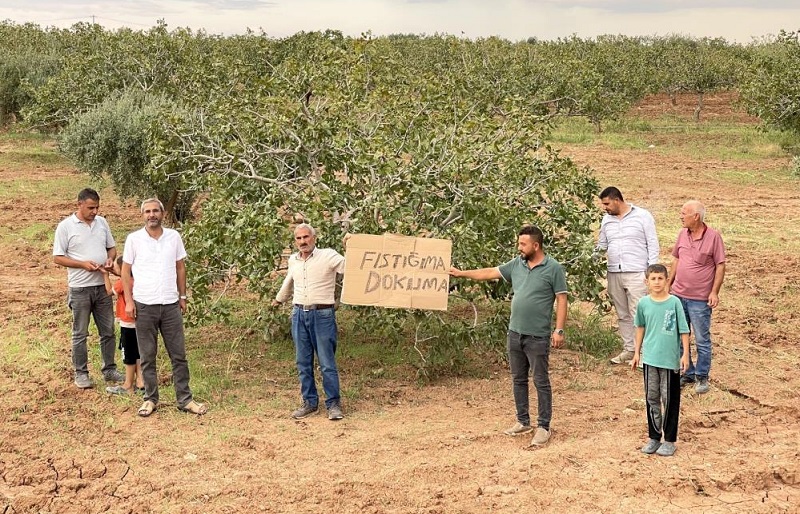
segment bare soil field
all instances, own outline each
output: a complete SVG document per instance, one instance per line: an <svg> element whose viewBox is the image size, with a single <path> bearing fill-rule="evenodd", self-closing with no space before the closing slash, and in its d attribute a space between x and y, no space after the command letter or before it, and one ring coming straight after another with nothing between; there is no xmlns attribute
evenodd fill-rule
<svg viewBox="0 0 800 514"><path fill-rule="evenodd" d="M788 157L727 158L694 156L692 141L703 133L658 132L641 148L616 149L605 145L565 145L563 153L594 169L603 185L619 185L628 200L651 210L656 218L665 262L679 228L678 213L683 202L694 197L706 203L708 224L720 228L728 249L728 273L713 321L714 353L710 393L698 396L691 388L683 392L677 454L669 459L639 453L647 433L640 372L602 362L589 363L570 350L555 350L550 358L554 395L553 435L548 446L530 450L527 436L511 438L501 432L515 421L508 370L498 366L483 378L448 379L422 387L401 379L370 379L340 358L343 385L361 380L361 395L345 404L346 419L332 423L322 414L298 422L288 417L299 396L291 364L267 358L278 342L266 340L239 350L225 397L198 398L212 407L204 418L182 414L166 401L150 419L136 416L139 400L108 397L101 386L81 391L72 386L65 272L51 263L52 229L73 210L73 198L44 192L46 181L60 180L81 185L81 175L75 170L43 165L0 168L0 187L20 194L0 197L0 322L0 392L0 514L95 512L123 513L346 512L382 513L585 512L800 512L800 388L799 243L800 194L797 180L787 171ZM681 96L677 107L660 95L634 108L633 115L649 119L671 116L689 123L695 99ZM756 121L731 109L731 95L708 95L702 123L718 121L754 128ZM101 211L115 228L138 226L135 206L122 204L104 191ZM206 367L231 367L223 358L212 359L189 347L194 374ZM36 341L62 340L58 354ZM168 367L161 367L163 389L169 389ZM97 359L92 359L93 375L98 383ZM44 361L56 363L42 368L30 364Z"/></svg>

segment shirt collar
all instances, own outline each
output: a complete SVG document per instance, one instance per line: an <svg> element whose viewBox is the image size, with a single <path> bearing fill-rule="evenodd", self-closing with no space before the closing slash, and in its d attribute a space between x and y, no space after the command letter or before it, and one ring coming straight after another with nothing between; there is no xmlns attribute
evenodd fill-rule
<svg viewBox="0 0 800 514"><path fill-rule="evenodd" d="M312 249L312 250L308 258L310 258L314 256L318 249L316 246ZM300 256L301 255L299 251L294 254L294 258L297 260L302 260Z"/></svg>
<svg viewBox="0 0 800 514"><path fill-rule="evenodd" d="M703 223L702 221L702 227L701 225L700 232L701 234L700 239L704 238L708 228L704 221ZM691 237L696 232L693 232L687 228L686 227L687 232Z"/></svg>
<svg viewBox="0 0 800 514"><path fill-rule="evenodd" d="M78 224L85 224L89 226L92 225L80 219L77 215L77 213L73 213L72 216L73 221Z"/></svg>

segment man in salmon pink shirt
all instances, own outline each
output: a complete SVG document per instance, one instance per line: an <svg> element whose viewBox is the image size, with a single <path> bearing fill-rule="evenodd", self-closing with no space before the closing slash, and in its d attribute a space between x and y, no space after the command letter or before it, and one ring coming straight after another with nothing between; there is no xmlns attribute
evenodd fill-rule
<svg viewBox="0 0 800 514"><path fill-rule="evenodd" d="M696 393L703 394L709 391L708 377L710 372L712 356L710 330L712 310L719 305L719 293L724 279L726 263L725 249L720 233L704 223L705 209L702 203L696 200L685 202L680 212L683 228L679 233L672 254L674 258L669 279L672 293L680 299L695 338L696 361L690 356L688 369L681 380L682 385L694 382Z"/></svg>

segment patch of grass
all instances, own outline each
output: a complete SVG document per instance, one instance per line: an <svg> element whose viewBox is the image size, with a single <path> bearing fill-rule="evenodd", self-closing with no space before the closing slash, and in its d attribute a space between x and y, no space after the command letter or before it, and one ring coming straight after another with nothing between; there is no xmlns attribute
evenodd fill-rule
<svg viewBox="0 0 800 514"><path fill-rule="evenodd" d="M601 144L613 149L639 149L652 148L667 155L678 154L699 159L716 159L730 161L750 161L759 159L786 157L786 152L800 154L800 137L790 133L762 129L750 124L717 122L699 124L667 116L656 119L643 119L629 116L605 124L602 132L598 133L590 123L583 118L568 118L560 121L551 134L550 142L578 145Z"/></svg>
<svg viewBox="0 0 800 514"><path fill-rule="evenodd" d="M51 135L39 132L29 131L15 130L16 126L12 126L8 131L0 131L0 144L8 142L17 145L23 145L35 143L40 144L48 143L52 145L53 139Z"/></svg>
<svg viewBox="0 0 800 514"><path fill-rule="evenodd" d="M642 150L648 149L651 143L649 139L635 132L623 132L619 133L607 133L603 135L603 144L613 149Z"/></svg>
<svg viewBox="0 0 800 514"><path fill-rule="evenodd" d="M31 200L37 198L51 198L63 201L72 201L75 195L75 191L87 186L87 177L79 174L49 176L43 174L38 177L17 178L0 182L0 199L11 200L23 197ZM89 183L89 186L101 191L102 185ZM70 192L65 195L65 191Z"/></svg>
<svg viewBox="0 0 800 514"><path fill-rule="evenodd" d="M726 169L717 171L715 178L733 185L746 186L756 184L763 186L773 185L780 188L783 184L790 183L796 180L789 172L771 170L768 172L744 168Z"/></svg>
<svg viewBox="0 0 800 514"><path fill-rule="evenodd" d="M567 348L578 351L583 355L596 359L605 359L620 348L621 342L618 335L606 322L603 316L594 311L584 314L578 309L570 309L569 321L566 331L566 344ZM582 364L591 368L594 364L592 360L582 356Z"/></svg>
<svg viewBox="0 0 800 514"><path fill-rule="evenodd" d="M590 144L597 140L597 131L585 118L567 118L560 120L548 139L552 142L568 144Z"/></svg>
<svg viewBox="0 0 800 514"><path fill-rule="evenodd" d="M65 348L69 351L69 339L63 340L58 339L60 332L54 332L43 327L34 327L27 330L12 329L0 331L0 351L5 365L25 374L30 370L43 369L43 368L54 369L58 366L60 359L59 353Z"/></svg>
<svg viewBox="0 0 800 514"><path fill-rule="evenodd" d="M0 134L0 166L13 170L45 167L52 166L69 166L69 160L59 152L55 143L47 136L31 133L23 133L8 132Z"/></svg>
<svg viewBox="0 0 800 514"><path fill-rule="evenodd" d="M655 130L653 121L639 118L626 117L613 122L606 124L604 131L607 133L622 133L629 132L650 133Z"/></svg>
<svg viewBox="0 0 800 514"><path fill-rule="evenodd" d="M0 227L0 244L11 244L21 240L25 242L26 247L31 247L37 251L49 254L52 249L53 228L48 224L36 222L30 225L20 225L12 227Z"/></svg>

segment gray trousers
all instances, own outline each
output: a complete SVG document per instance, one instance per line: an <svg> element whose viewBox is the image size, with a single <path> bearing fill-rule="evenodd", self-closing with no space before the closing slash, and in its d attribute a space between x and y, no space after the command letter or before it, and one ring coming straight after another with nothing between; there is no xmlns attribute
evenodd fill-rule
<svg viewBox="0 0 800 514"><path fill-rule="evenodd" d="M639 300L647 294L647 289L644 272L608 272L607 277L607 290L617 313L620 336L623 342L623 350L633 352L635 348L635 329L633 324Z"/></svg>
<svg viewBox="0 0 800 514"><path fill-rule="evenodd" d="M172 365L172 377L175 389L177 406L182 408L192 401L192 395L189 385L189 373L188 362L186 357L183 318L178 303L165 305L147 305L135 301L136 311L136 331L145 388L144 398L157 404L159 400L158 381L156 366L157 344L158 333L160 332Z"/></svg>
<svg viewBox="0 0 800 514"><path fill-rule="evenodd" d="M529 381L528 376L531 369L533 370L533 380L537 392L538 408L538 416L537 423L539 427L549 430L552 413L552 393L549 375L549 362L550 338L524 335L508 330L507 347L513 385L513 393L516 409L517 419L519 423L526 426L530 425L529 402Z"/></svg>
<svg viewBox="0 0 800 514"><path fill-rule="evenodd" d="M102 361L102 373L116 370L115 359L114 318L112 297L106 292L105 285L73 288L69 288L67 303L72 312L73 317L72 332L72 362L76 374L88 374L88 353L87 342L89 330L90 317L93 317L100 339L100 346Z"/></svg>

